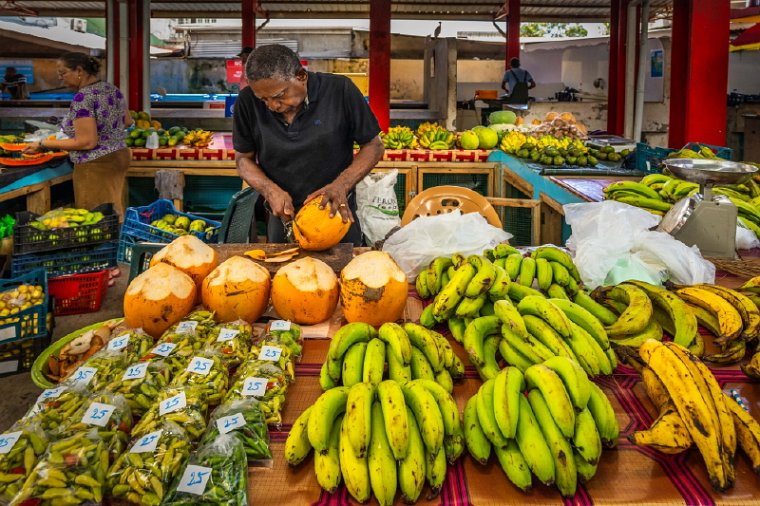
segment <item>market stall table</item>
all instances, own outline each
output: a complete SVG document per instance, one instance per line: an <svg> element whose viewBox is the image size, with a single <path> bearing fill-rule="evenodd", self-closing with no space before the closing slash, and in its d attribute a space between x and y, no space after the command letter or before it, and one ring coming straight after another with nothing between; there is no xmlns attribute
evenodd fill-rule
<svg viewBox="0 0 760 506"><path fill-rule="evenodd" d="M38 214L43 214L51 209L51 187L67 182L72 180L73 166L66 160L54 166L48 166L0 187L0 202L6 201L20 197L26 196L26 210Z"/></svg>

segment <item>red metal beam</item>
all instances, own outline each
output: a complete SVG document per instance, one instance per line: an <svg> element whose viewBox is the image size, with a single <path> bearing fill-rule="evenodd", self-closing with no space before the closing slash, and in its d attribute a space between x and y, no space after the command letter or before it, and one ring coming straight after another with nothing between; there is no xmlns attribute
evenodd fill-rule
<svg viewBox="0 0 760 506"><path fill-rule="evenodd" d="M241 0L242 39L242 47L250 46L256 48L256 12L258 8L258 0Z"/></svg>
<svg viewBox="0 0 760 506"><path fill-rule="evenodd" d="M521 20L520 9L520 0L508 0L507 33L507 42L505 68L509 68L509 63L512 58L520 58L520 24Z"/></svg>
<svg viewBox="0 0 760 506"><path fill-rule="evenodd" d="M726 142L728 63L729 27L730 23L730 4L722 0L674 0L672 39L670 104L668 145L678 149L688 142L699 142L723 146Z"/></svg>
<svg viewBox="0 0 760 506"><path fill-rule="evenodd" d="M390 62L391 42L390 35L391 13L391 0L373 0L370 4L370 39L369 60L369 105L377 118L382 130L387 131L390 125Z"/></svg>
<svg viewBox="0 0 760 506"><path fill-rule="evenodd" d="M144 89L143 91L142 78L143 72L147 70L143 68L143 54L150 49L143 46L144 30L150 28L142 26L144 2L140 0L128 0L129 65L129 94L128 98L129 108L133 110L138 111L142 109Z"/></svg>
<svg viewBox="0 0 760 506"><path fill-rule="evenodd" d="M120 18L120 13L119 2L116 0L108 0L112 7L110 10L106 8L106 17L110 11L112 20L106 20L106 27L110 23L112 27L112 32L107 34L107 38L106 43L112 46L112 63L113 73L112 84L118 88L121 86L120 75L120 59L121 41Z"/></svg>
<svg viewBox="0 0 760 506"><path fill-rule="evenodd" d="M626 57L627 23L627 8L628 0L611 0L609 65L608 74L608 104L607 131L611 134L622 135L624 130L625 104L625 79Z"/></svg>

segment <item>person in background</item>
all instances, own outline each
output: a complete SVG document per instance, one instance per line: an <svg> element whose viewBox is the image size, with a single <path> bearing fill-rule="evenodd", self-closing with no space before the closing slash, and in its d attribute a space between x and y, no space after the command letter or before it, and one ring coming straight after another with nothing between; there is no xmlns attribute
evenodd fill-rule
<svg viewBox="0 0 760 506"><path fill-rule="evenodd" d="M14 100L24 99L28 98L27 85L26 77L22 74L18 73L16 67L7 67L3 80L0 84L0 91L6 91L10 94L10 98Z"/></svg>
<svg viewBox="0 0 760 506"><path fill-rule="evenodd" d="M245 87L249 86L248 80L246 74L246 66L247 60L249 56L253 50L253 48L249 46L244 46L240 52L237 56L240 58L242 67L240 81L240 91L242 91Z"/></svg>
<svg viewBox="0 0 760 506"><path fill-rule="evenodd" d="M527 104L529 96L528 90L533 88L537 85L528 71L520 67L520 62L518 58L512 58L510 61L510 68L504 74L501 86L507 95L507 99L508 103L517 104Z"/></svg>
<svg viewBox="0 0 760 506"><path fill-rule="evenodd" d="M255 49L247 60L246 73L250 86L241 91L236 103L233 119L233 142L238 172L245 181L262 195L271 210L267 220L268 242L283 243L286 239L283 223L289 222L304 203L314 198L322 197L322 206L329 205L331 217L339 213L344 223L353 222L343 241L361 245L362 235L358 222L353 218L356 212L355 185L371 171L382 157L384 149L379 136L380 130L378 122L358 88L345 76L305 71L293 50L281 45L267 45ZM361 147L354 157L353 145L355 141Z"/></svg>
<svg viewBox="0 0 760 506"><path fill-rule="evenodd" d="M67 139L45 139L30 144L25 151L34 153L44 149L67 152L74 167L73 180L75 204L78 208L91 209L103 203L113 203L115 209L123 220L126 200L125 185L126 175L130 160L130 152L125 143L126 133L125 128L134 122L129 114L124 95L118 88L99 77L101 65L97 59L81 52L70 52L62 55L56 62L57 73L63 84L75 91L69 110L62 120L61 127Z"/></svg>

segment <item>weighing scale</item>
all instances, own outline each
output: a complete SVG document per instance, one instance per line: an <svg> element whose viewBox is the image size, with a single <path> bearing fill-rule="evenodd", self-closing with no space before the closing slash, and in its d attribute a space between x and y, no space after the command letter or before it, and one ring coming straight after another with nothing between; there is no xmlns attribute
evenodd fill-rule
<svg viewBox="0 0 760 506"><path fill-rule="evenodd" d="M713 193L712 188L715 184L740 184L748 180L758 168L750 165L723 160L703 159L667 159L662 162L672 174L682 179L700 184L699 192L676 203L661 220L656 230L666 232L687 245L697 245L702 255L733 259L737 258L735 247L735 239L738 209L727 197Z"/></svg>

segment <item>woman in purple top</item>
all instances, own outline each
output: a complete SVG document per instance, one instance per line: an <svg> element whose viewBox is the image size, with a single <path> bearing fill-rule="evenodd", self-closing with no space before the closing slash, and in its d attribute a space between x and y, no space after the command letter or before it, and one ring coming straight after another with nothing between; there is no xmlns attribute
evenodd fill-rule
<svg viewBox="0 0 760 506"><path fill-rule="evenodd" d="M37 143L31 143L26 151L35 152L45 149L67 151L74 166L73 181L76 207L90 209L104 203L112 203L119 214L123 219L125 204L125 182L130 160L130 152L125 143L126 133L125 128L133 123L129 114L124 96L117 87L100 79L99 74L101 65L98 60L84 53L71 52L61 55L56 64L59 79L76 92L71 102L70 108L60 126L69 139L44 139Z"/></svg>

